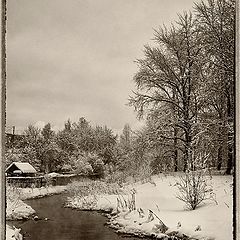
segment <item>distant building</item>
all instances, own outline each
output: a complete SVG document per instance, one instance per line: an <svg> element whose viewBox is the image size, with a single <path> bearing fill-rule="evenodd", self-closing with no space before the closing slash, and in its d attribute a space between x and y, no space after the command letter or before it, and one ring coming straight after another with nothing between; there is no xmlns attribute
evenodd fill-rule
<svg viewBox="0 0 240 240"><path fill-rule="evenodd" d="M8 176L12 177L13 176L31 177L35 176L37 172L35 168L30 164L26 162L13 162L5 171L7 175Z"/></svg>

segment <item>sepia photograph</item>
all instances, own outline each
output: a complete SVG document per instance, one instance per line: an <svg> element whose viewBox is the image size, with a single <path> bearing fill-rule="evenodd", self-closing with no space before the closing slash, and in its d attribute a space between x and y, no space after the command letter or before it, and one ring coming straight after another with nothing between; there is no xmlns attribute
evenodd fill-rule
<svg viewBox="0 0 240 240"><path fill-rule="evenodd" d="M235 240L237 230L237 179L239 175L237 161L237 101L236 90L238 74L237 51L237 1L233 0L7 0L2 2L2 77L1 94L2 100L1 159L1 218L2 240L127 240L150 239L173 240Z"/></svg>

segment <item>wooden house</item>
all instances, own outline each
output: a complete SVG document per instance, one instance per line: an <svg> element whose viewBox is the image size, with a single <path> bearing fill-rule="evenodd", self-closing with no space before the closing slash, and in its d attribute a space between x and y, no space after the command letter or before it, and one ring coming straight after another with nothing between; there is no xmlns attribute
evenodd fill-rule
<svg viewBox="0 0 240 240"><path fill-rule="evenodd" d="M26 177L33 177L35 176L37 172L35 168L30 164L26 162L13 162L5 171L8 177L13 177L17 176Z"/></svg>

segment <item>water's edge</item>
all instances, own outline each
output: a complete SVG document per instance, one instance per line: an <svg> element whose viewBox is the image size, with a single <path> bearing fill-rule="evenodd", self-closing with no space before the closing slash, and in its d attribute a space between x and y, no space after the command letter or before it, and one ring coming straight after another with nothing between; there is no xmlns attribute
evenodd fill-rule
<svg viewBox="0 0 240 240"><path fill-rule="evenodd" d="M60 193L62 194L53 195L40 198L29 199L24 201L34 209L35 209L39 220L36 221L30 218L29 220L7 221L7 224L21 228L25 239L34 240L45 240L49 239L54 240L75 240L80 239L93 240L97 239L102 240L119 240L123 239L128 240L140 239L126 234L120 234L109 228L107 224L107 217L105 213L98 211L99 212L91 211L83 211L64 207L66 198L66 193Z"/></svg>

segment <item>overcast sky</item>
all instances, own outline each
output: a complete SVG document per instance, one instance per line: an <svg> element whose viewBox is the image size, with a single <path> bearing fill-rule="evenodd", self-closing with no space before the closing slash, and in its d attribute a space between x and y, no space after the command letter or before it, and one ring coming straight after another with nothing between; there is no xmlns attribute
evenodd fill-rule
<svg viewBox="0 0 240 240"><path fill-rule="evenodd" d="M167 25L177 19L177 13L191 9L193 5L194 0L7 0L7 128L15 125L17 130L21 130L31 123L40 126L49 121L58 130L69 117L72 121L77 121L79 117L84 117L94 125L106 125L116 132L120 132L126 122L133 128L137 128L139 124L133 109L127 106L128 98L134 88L133 77L137 70L134 60L141 57L144 44L150 43L153 36L153 28L156 29L164 23Z"/></svg>

